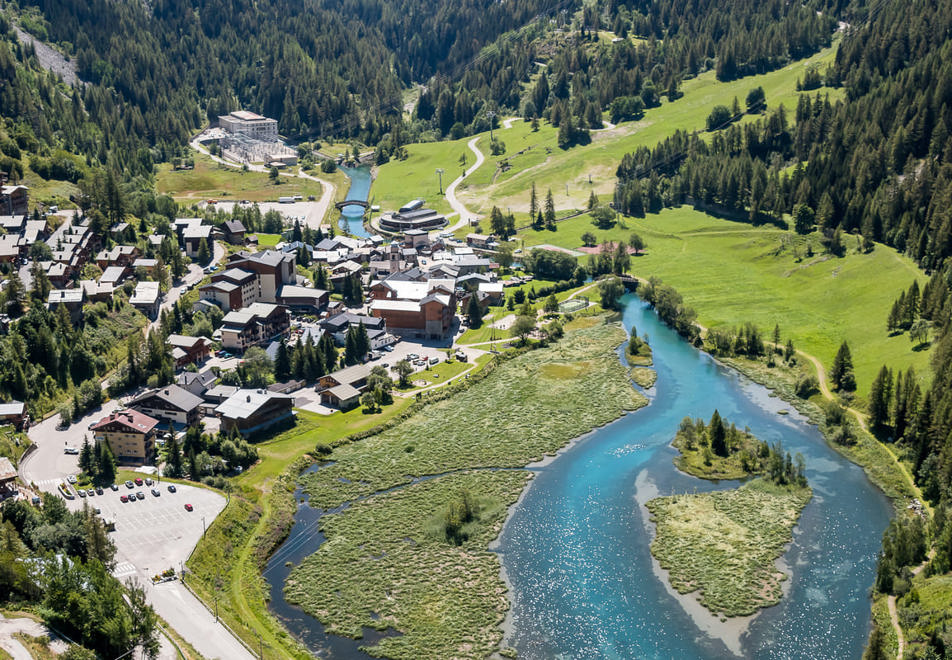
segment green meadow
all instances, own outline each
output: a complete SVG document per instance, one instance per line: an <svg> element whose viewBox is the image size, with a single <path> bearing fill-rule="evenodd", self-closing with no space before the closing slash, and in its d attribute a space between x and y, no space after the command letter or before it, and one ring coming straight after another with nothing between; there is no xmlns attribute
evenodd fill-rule
<svg viewBox="0 0 952 660"><path fill-rule="evenodd" d="M791 337L796 347L819 358L829 368L842 340L850 342L860 397L866 395L878 369L885 363L895 369L914 366L921 377L928 377L929 350L915 351L907 335L889 336L885 323L893 300L917 278L922 286L927 279L910 259L881 244L868 254L857 252L854 237L846 237L847 255L841 259L824 253L817 233L806 237L768 225L758 226L719 219L685 206L638 218L624 218L611 230L597 230L586 214L560 223L556 232L528 230L518 236L525 248L544 243L578 249L583 232L593 232L599 241L627 239L633 231L642 236L647 247L643 255L632 258L631 272L640 277L657 276L680 291L686 303L695 308L704 327L733 326L750 321L769 334L778 323L784 340ZM814 256L806 257L808 245L812 245Z"/></svg>

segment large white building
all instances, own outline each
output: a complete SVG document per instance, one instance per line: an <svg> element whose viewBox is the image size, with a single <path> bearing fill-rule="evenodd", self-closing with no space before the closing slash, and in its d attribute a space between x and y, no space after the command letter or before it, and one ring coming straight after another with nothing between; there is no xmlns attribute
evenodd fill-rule
<svg viewBox="0 0 952 660"><path fill-rule="evenodd" d="M278 123L276 119L267 118L252 112L243 110L232 112L225 116L219 116L219 126L225 131L234 135L243 135L257 140L273 142L278 140Z"/></svg>

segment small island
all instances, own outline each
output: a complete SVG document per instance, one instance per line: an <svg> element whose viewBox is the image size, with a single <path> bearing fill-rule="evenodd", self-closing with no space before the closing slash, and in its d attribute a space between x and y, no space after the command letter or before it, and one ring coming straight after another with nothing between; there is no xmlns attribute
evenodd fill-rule
<svg viewBox="0 0 952 660"><path fill-rule="evenodd" d="M627 362L631 366L630 377L640 387L647 389L653 387L657 378L657 371L647 368L653 364L652 351L648 343L647 334L643 338L638 336L636 328L632 326L630 338L625 350Z"/></svg>
<svg viewBox="0 0 952 660"><path fill-rule="evenodd" d="M682 469L702 478L723 479L725 474L763 475L736 489L696 494L684 494L655 498L645 504L657 529L650 551L668 575L671 586L681 594L698 593L698 601L715 615L725 617L746 616L777 603L782 596L781 584L788 577L774 564L792 538L792 530L812 495L805 476L802 457L794 459L778 445L770 446L733 427L727 427L716 411L710 425L688 420L682 423L675 444L690 447L683 459L693 459L692 453L703 457L699 460L686 460ZM722 456L721 442L735 449Z"/></svg>

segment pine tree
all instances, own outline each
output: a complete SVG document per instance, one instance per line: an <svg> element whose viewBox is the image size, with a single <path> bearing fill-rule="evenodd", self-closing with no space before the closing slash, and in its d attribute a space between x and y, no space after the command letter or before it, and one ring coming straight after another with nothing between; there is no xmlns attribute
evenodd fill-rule
<svg viewBox="0 0 952 660"><path fill-rule="evenodd" d="M95 477L96 473L96 457L94 456L93 449L89 442L88 437L85 437L80 451L78 463L81 471L85 473L91 477Z"/></svg>
<svg viewBox="0 0 952 660"><path fill-rule="evenodd" d="M887 321L887 330L891 333L899 329L902 319L902 315L904 300L904 293L901 293L899 298L895 300L891 308Z"/></svg>
<svg viewBox="0 0 952 660"><path fill-rule="evenodd" d="M210 261L211 257L211 253L206 239L202 238L200 241L197 256L198 262L201 264L206 264Z"/></svg>
<svg viewBox="0 0 952 660"><path fill-rule="evenodd" d="M467 318L471 328L477 328L481 326L482 311L479 305L476 292L472 292L469 297L469 301L467 307Z"/></svg>
<svg viewBox="0 0 952 660"><path fill-rule="evenodd" d="M550 187L547 191L546 198L544 204L544 217L546 228L551 231L556 230L556 219L553 195Z"/></svg>
<svg viewBox="0 0 952 660"><path fill-rule="evenodd" d="M536 187L534 180L531 185L530 195L529 210L529 214L530 218L535 218L538 210L538 203Z"/></svg>
<svg viewBox="0 0 952 660"><path fill-rule="evenodd" d="M833 366L830 373L830 377L835 389L850 392L855 391L856 386L850 349L847 342L845 340L841 345L835 357Z"/></svg>
<svg viewBox="0 0 952 660"><path fill-rule="evenodd" d="M347 332L345 341L344 360L346 365L353 365L358 362L357 349L354 326L350 326Z"/></svg>
<svg viewBox="0 0 952 660"><path fill-rule="evenodd" d="M901 326L903 330L908 330L919 315L920 307L920 292L918 282L914 281L910 287L905 297L903 311L902 323Z"/></svg>
<svg viewBox="0 0 952 660"><path fill-rule="evenodd" d="M355 341L358 357L361 361L370 350L370 340L365 326L361 320L355 332Z"/></svg>
<svg viewBox="0 0 952 660"><path fill-rule="evenodd" d="M98 441L96 447L96 451L98 474L97 480L99 484L104 485L114 484L117 473L117 463L114 455L108 442L102 441Z"/></svg>
<svg viewBox="0 0 952 660"><path fill-rule="evenodd" d="M715 455L722 457L726 457L729 453L726 441L726 430L718 411L715 409L708 428L711 449Z"/></svg>
<svg viewBox="0 0 952 660"><path fill-rule="evenodd" d="M292 369L290 358L287 347L284 341L280 341L278 347L274 365L274 373L276 381L281 382L285 382L290 378Z"/></svg>
<svg viewBox="0 0 952 660"><path fill-rule="evenodd" d="M164 471L165 476L173 478L182 478L184 474L183 457L181 448L173 433L173 435L168 442L168 447L166 463Z"/></svg>
<svg viewBox="0 0 952 660"><path fill-rule="evenodd" d="M880 429L887 425L889 420L889 413L892 396L892 374L887 367L883 365L872 383L869 398L869 426L875 430Z"/></svg>

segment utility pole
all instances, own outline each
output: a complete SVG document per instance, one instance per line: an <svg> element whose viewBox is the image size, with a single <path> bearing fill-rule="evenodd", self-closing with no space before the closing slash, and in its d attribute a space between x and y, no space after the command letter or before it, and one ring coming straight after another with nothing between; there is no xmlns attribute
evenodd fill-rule
<svg viewBox="0 0 952 660"><path fill-rule="evenodd" d="M490 132L491 142L495 141L494 140L493 135L493 120L496 116L496 112L491 110L487 112L487 116L490 122Z"/></svg>
<svg viewBox="0 0 952 660"><path fill-rule="evenodd" d="M444 172L444 168L438 168L437 167L436 172L438 174L439 180L440 194L442 195L443 194L442 183L442 176Z"/></svg>

